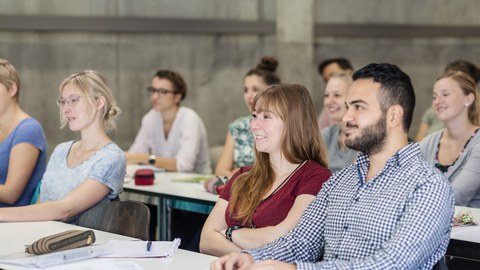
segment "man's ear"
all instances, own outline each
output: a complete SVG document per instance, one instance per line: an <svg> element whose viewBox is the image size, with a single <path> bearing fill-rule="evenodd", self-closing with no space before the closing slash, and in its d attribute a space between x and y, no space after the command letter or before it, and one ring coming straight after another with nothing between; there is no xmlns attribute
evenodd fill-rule
<svg viewBox="0 0 480 270"><path fill-rule="evenodd" d="M399 105L392 105L387 111L387 126L392 128L403 124L403 119L404 113L403 108Z"/></svg>

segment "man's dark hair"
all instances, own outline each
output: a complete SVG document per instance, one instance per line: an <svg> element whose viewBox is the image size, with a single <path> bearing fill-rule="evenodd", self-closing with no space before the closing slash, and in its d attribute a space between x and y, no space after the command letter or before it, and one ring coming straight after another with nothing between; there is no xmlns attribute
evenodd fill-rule
<svg viewBox="0 0 480 270"><path fill-rule="evenodd" d="M388 109L393 105L399 105L403 108L404 114L402 123L404 131L408 133L412 121L415 104L415 96L413 87L409 76L395 65L386 63L371 63L357 71L353 75L353 80L355 81L359 79L372 79L376 82L381 84L380 91L378 97L382 112L386 113Z"/></svg>
<svg viewBox="0 0 480 270"><path fill-rule="evenodd" d="M337 63L342 70L349 70L349 69L353 71L354 70L352 65L348 59L344 58L330 58L332 59L327 59L321 62L318 66L318 71L320 75L322 75L324 70L326 67L327 66L333 63Z"/></svg>

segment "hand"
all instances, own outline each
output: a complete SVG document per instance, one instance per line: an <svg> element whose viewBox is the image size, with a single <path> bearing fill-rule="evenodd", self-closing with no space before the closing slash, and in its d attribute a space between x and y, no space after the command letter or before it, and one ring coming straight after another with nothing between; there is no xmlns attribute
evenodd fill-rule
<svg viewBox="0 0 480 270"><path fill-rule="evenodd" d="M249 268L247 269L254 270L296 270L296 266L295 265L282 262L273 260L267 260L256 263L255 263Z"/></svg>
<svg viewBox="0 0 480 270"><path fill-rule="evenodd" d="M210 268L212 270L232 270L237 269L241 270L243 269L247 269L254 263L253 259L250 254L237 252L234 252L219 258L211 263Z"/></svg>

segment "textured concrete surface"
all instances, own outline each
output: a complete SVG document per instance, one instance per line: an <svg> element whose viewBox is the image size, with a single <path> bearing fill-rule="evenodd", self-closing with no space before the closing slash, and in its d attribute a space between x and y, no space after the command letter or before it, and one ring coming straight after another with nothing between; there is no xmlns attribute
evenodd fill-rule
<svg viewBox="0 0 480 270"><path fill-rule="evenodd" d="M343 23L360 24L371 23L413 25L463 25L478 26L480 19L477 14L477 2L473 0L427 0L423 1L347 0L314 0L284 1L279 11L275 0L247 0L243 1L225 0L88 0L84 1L62 0L0 0L0 15L103 16L124 16L168 18L220 19L253 21L278 20L277 33L269 35L240 34L230 35L216 34L151 34L33 31L15 32L0 31L0 56L11 61L18 68L23 84L20 101L24 109L42 123L46 132L50 153L56 144L75 137L68 129L59 130L58 109L55 103L60 82L71 73L87 69L99 70L107 79L123 112L119 117L118 130L112 133L113 138L124 150L131 144L140 125L141 116L149 109L148 99L144 89L148 85L155 70L162 68L174 69L183 74L189 86L189 92L183 104L196 110L204 120L208 130L210 146L223 144L228 123L237 117L248 113L242 98L242 83L244 74L265 54L274 55L280 59L280 71L286 81L303 83L309 87L318 109L322 108L323 83L316 73L316 64L326 57L345 56L352 60L356 69L372 62L394 62L412 76L418 101L411 135L415 134L420 115L430 105L432 84L447 63L461 58L480 64L479 44L480 38L476 36L461 38L335 38L309 35L306 23ZM303 14L306 5L310 6L314 14Z"/></svg>

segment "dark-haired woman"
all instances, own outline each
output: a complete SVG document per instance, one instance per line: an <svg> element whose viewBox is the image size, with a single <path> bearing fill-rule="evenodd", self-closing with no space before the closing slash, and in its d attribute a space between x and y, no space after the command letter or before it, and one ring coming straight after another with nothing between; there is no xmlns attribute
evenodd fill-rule
<svg viewBox="0 0 480 270"><path fill-rule="evenodd" d="M169 70L159 70L152 79L151 86L147 88L152 108L143 118L141 127L133 144L126 154L128 164L138 164L140 163L149 164L166 169L168 171L191 172L203 174L207 174L211 173L211 168L208 149L207 133L203 122L197 113L191 109L179 105L187 93L187 86L180 74Z"/></svg>

